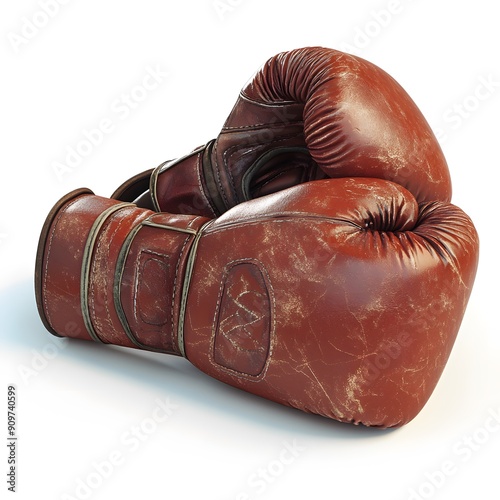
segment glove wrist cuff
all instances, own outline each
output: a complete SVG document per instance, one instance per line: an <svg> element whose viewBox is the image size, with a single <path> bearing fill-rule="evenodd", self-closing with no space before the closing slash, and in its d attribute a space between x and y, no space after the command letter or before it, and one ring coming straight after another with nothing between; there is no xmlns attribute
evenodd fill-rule
<svg viewBox="0 0 500 500"><path fill-rule="evenodd" d="M89 190L79 190L62 199L53 209L43 229L38 250L35 285L39 310L45 326L56 335L174 354L183 355L183 319L190 272L194 262L196 246L201 228L208 220L200 217L153 213L130 204L93 196Z"/></svg>

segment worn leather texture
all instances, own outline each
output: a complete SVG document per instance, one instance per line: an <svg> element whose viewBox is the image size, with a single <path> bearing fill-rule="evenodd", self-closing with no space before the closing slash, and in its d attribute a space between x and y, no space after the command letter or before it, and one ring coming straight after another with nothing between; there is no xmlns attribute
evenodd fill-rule
<svg viewBox="0 0 500 500"><path fill-rule="evenodd" d="M44 226L38 250L35 285L40 316L49 330L58 335L182 355L206 374L243 390L295 408L345 422L382 427L402 426L414 418L426 403L441 376L457 335L475 279L479 248L478 236L471 221L463 211L444 200L418 202L413 194L399 184L381 179L360 177L318 180L293 186L237 205L215 220L196 215L161 214L84 191L73 192L55 205Z"/></svg>
<svg viewBox="0 0 500 500"><path fill-rule="evenodd" d="M136 177L124 184L113 194L113 198L137 202L140 206L173 213L195 214L210 217L218 216L239 203L307 181L327 177L374 177L396 182L411 191L418 201L451 200L451 183L447 164L437 140L420 110L404 89L386 72L362 58L331 49L319 47L307 47L279 54L269 59L242 90L218 137L184 157L161 165L152 176L150 170L139 176L144 181L138 184ZM129 190L132 183L136 190Z"/></svg>

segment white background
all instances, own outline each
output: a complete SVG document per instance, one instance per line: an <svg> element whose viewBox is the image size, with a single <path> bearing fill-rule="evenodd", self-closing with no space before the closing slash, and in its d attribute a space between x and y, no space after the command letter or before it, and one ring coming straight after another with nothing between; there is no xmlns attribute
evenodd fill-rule
<svg viewBox="0 0 500 500"><path fill-rule="evenodd" d="M500 425L492 420L495 413L500 420L500 339L496 317L499 308L497 251L500 88L500 31L492 0L468 2L417 0L318 1L222 0L161 1L71 0L52 8L50 19L35 0L3 2L0 8L0 172L1 178L0 259L1 363L0 410L0 497L8 499L6 431L7 384L17 385L18 411L18 499L116 498L297 499L306 497L379 500L497 498L500 455ZM105 196L129 176L185 153L217 135L242 86L268 58L280 51L310 45L319 45L351 51L379 65L395 77L413 97L440 138L454 180L454 201L473 218L481 238L481 260L475 288L450 361L430 401L415 420L400 430L384 431L344 425L274 404L211 380L183 359L51 337L44 329L36 312L32 281L37 238L46 215L57 199L74 188L86 186ZM78 165L58 177L53 167L105 118L113 128ZM168 75L133 108L121 102L144 79L148 66ZM157 402L171 404L168 418Z"/></svg>

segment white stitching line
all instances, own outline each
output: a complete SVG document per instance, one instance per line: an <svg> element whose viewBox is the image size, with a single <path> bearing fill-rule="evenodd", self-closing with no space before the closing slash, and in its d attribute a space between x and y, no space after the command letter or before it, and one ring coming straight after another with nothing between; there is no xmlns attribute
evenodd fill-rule
<svg viewBox="0 0 500 500"><path fill-rule="evenodd" d="M275 108L283 107L289 105L297 105L304 104L304 101L294 100L284 100L271 102L267 101L254 99L249 96L242 91L241 91L239 95L240 98L249 102L255 104L270 108L277 107ZM263 69L258 72L262 73ZM255 81L255 76L254 79Z"/></svg>
<svg viewBox="0 0 500 500"><path fill-rule="evenodd" d="M75 199L64 206L64 208L57 214L57 219L52 222L52 229L47 250L47 255L45 261L45 265L43 282L43 286L42 290L46 290L46 286L48 271L48 266L49 260L53 239L55 235L56 229L59 222L64 213L74 204L80 199L80 196ZM47 293L44 293L44 300L45 314L52 328L55 330L54 326L50 318L50 316L47 299Z"/></svg>
<svg viewBox="0 0 500 500"><path fill-rule="evenodd" d="M264 123L256 123L251 125L233 126L235 127L229 126L224 126L221 131L230 131L254 129L274 128L278 129L279 128L284 128L282 123L271 123L268 122ZM303 119L296 119L298 120L286 122L286 127L291 126L296 126L305 124Z"/></svg>
<svg viewBox="0 0 500 500"><path fill-rule="evenodd" d="M243 226L247 227L252 225L260 225L264 222L268 224L295 223L306 223L317 224L326 223L332 225L342 224L351 227L356 231L364 229L350 221L342 219L328 218L322 215L305 216L301 213L289 212L291 213L271 213L262 218L262 215L255 215L255 220L239 221L240 222L233 221L227 222L225 226L219 228L210 226L208 234L217 234Z"/></svg>

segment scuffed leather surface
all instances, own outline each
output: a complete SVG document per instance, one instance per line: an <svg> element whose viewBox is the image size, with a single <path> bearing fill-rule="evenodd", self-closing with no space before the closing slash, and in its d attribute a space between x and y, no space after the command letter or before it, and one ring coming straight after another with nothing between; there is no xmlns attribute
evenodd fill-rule
<svg viewBox="0 0 500 500"><path fill-rule="evenodd" d="M198 216L159 214L132 206L123 207L105 220L97 236L88 285L92 324L102 341L177 354L181 353L177 333L182 322L186 358L207 374L236 387L280 403L345 422L383 427L400 426L414 418L428 400L442 373L460 327L476 273L479 245L473 223L459 208L443 200L418 203L412 194L400 185L380 179L346 178L309 182L240 204L213 221ZM58 335L90 339L82 319L80 294L82 255L90 229L101 213L118 202L85 193L60 205L47 233L37 267L40 313ZM119 291L119 301L135 342L130 339L119 320L113 291ZM189 261L193 263L191 281L186 279ZM183 296L186 300L185 316L180 309Z"/></svg>
<svg viewBox="0 0 500 500"><path fill-rule="evenodd" d="M328 177L374 177L396 182L411 191L418 201L451 200L451 183L447 164L436 138L421 112L405 90L387 73L375 65L359 57L322 47L307 47L278 54L267 61L243 89L210 152L210 162L202 162L203 153L183 159L160 174L156 194L162 211L187 213L213 217L246 200L269 194L306 181ZM256 164L267 155L271 155L260 168L253 170Z"/></svg>
<svg viewBox="0 0 500 500"><path fill-rule="evenodd" d="M389 75L379 67L361 58L334 50L317 47L294 50L279 54L267 62L241 93L243 97L262 105L273 103L289 107L288 101L303 103L303 125L306 144L313 159L329 177L359 176L380 178L397 182L411 191L419 202L434 200L450 201L451 197L451 183L446 162L438 143L425 118L405 90Z"/></svg>
<svg viewBox="0 0 500 500"><path fill-rule="evenodd" d="M281 403L343 421L385 427L402 425L413 419L429 398L444 368L460 325L475 276L478 253L477 235L470 220L460 209L446 202L423 203L419 208L411 193L395 184L375 179L340 179L310 183L237 206L210 225L200 242L187 309L186 336L188 359L205 372L232 385ZM266 290L242 272L239 294L226 290L225 279L228 269L243 262L255 264L265 278ZM241 351L260 360L263 352L269 352L265 367L258 373L234 367ZM375 376L370 371L383 352L399 353ZM233 330L222 330L219 310L223 307L232 311ZM235 345L233 357L227 350L222 360L217 348L221 334ZM270 340L264 335L263 318L270 320ZM231 307L223 302L232 299Z"/></svg>

